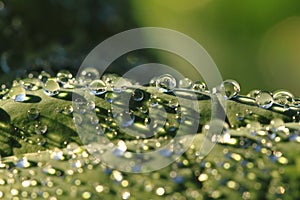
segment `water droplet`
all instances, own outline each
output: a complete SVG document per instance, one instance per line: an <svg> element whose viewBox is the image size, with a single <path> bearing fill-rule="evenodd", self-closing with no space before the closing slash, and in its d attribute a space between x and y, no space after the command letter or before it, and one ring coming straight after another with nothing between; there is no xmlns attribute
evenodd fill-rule
<svg viewBox="0 0 300 200"><path fill-rule="evenodd" d="M169 99L168 106L171 108L175 108L179 106L179 104L178 99L171 99L170 101Z"/></svg>
<svg viewBox="0 0 300 200"><path fill-rule="evenodd" d="M65 106L62 112L67 115L68 115L72 114L74 110L72 106L70 105L66 106Z"/></svg>
<svg viewBox="0 0 300 200"><path fill-rule="evenodd" d="M250 91L247 95L247 96L253 98L257 98L255 97L259 94L260 90L255 90L257 89Z"/></svg>
<svg viewBox="0 0 300 200"><path fill-rule="evenodd" d="M116 119L116 122L123 127L128 127L132 125L133 125L135 118L134 114L132 113L134 112L128 111L124 111L118 115Z"/></svg>
<svg viewBox="0 0 300 200"><path fill-rule="evenodd" d="M105 82L101 80L96 80L92 81L89 85L89 88L92 94L93 93L95 95L100 95L106 92L107 90L107 88Z"/></svg>
<svg viewBox="0 0 300 200"><path fill-rule="evenodd" d="M142 101L144 97L144 94L142 90L136 89L132 94L133 100L136 101Z"/></svg>
<svg viewBox="0 0 300 200"><path fill-rule="evenodd" d="M79 80L81 83L88 84L94 80L98 80L99 78L99 73L97 69L90 67L88 67L81 71L79 76Z"/></svg>
<svg viewBox="0 0 300 200"><path fill-rule="evenodd" d="M294 95L287 91L283 90L278 90L273 93L274 102L284 106L289 107L289 105L292 105L294 101Z"/></svg>
<svg viewBox="0 0 300 200"><path fill-rule="evenodd" d="M204 173L203 173L199 175L198 180L198 181L203 182L207 180L208 180L208 175Z"/></svg>
<svg viewBox="0 0 300 200"><path fill-rule="evenodd" d="M240 91L240 85L234 80L226 80L222 82L219 88L220 92L226 100L227 99L231 99L237 96Z"/></svg>
<svg viewBox="0 0 300 200"><path fill-rule="evenodd" d="M94 110L96 106L94 101L90 101L87 103L87 107L91 110Z"/></svg>
<svg viewBox="0 0 300 200"><path fill-rule="evenodd" d="M160 187L156 189L156 194L159 196L163 196L165 193L165 189L162 187Z"/></svg>
<svg viewBox="0 0 300 200"><path fill-rule="evenodd" d="M61 150L57 148L53 150L50 155L50 158L56 160L64 160L64 155L62 150L61 152Z"/></svg>
<svg viewBox="0 0 300 200"><path fill-rule="evenodd" d="M81 115L77 114L74 114L73 116L73 120L75 124L80 125L81 124L83 120Z"/></svg>
<svg viewBox="0 0 300 200"><path fill-rule="evenodd" d="M44 93L49 96L53 96L58 94L60 89L60 87L56 80L54 79L48 79L46 83L45 84L44 89Z"/></svg>
<svg viewBox="0 0 300 200"><path fill-rule="evenodd" d="M130 197L130 192L128 191L124 191L122 194L122 199L125 200L129 199Z"/></svg>
<svg viewBox="0 0 300 200"><path fill-rule="evenodd" d="M90 192L86 192L88 191L82 193L82 198L85 199L90 199L92 197L92 193Z"/></svg>
<svg viewBox="0 0 300 200"><path fill-rule="evenodd" d="M16 162L15 166L16 164L16 167L21 168L26 168L30 167L31 164L30 163L27 159L28 158L24 157L20 159Z"/></svg>
<svg viewBox="0 0 300 200"><path fill-rule="evenodd" d="M187 89L191 88L193 83L192 80L191 80L188 78L183 78L185 79L181 79L179 82L179 88L182 88Z"/></svg>
<svg viewBox="0 0 300 200"><path fill-rule="evenodd" d="M48 129L47 125L36 124L35 127L35 131L36 133L41 135L46 133Z"/></svg>
<svg viewBox="0 0 300 200"><path fill-rule="evenodd" d="M119 96L117 94L110 92L108 93L106 93L105 96L105 100L110 103L111 103Z"/></svg>
<svg viewBox="0 0 300 200"><path fill-rule="evenodd" d="M43 71L39 74L38 78L41 82L46 83L47 81L51 76L50 74L44 71Z"/></svg>
<svg viewBox="0 0 300 200"><path fill-rule="evenodd" d="M164 92L171 92L175 89L176 85L176 79L172 76L168 74L163 74L165 75L160 76L156 82L156 87L157 87L159 91Z"/></svg>
<svg viewBox="0 0 300 200"><path fill-rule="evenodd" d="M63 85L67 84L68 83L71 78L72 80L73 75L67 70L60 70L57 74L57 81Z"/></svg>
<svg viewBox="0 0 300 200"><path fill-rule="evenodd" d="M9 95L14 101L19 102L23 102L25 100L26 96L26 90L22 87L19 85L12 87L9 93Z"/></svg>
<svg viewBox="0 0 300 200"><path fill-rule="evenodd" d="M36 120L39 116L40 113L38 109L34 108L30 108L27 112L27 117L28 115L29 120Z"/></svg>
<svg viewBox="0 0 300 200"><path fill-rule="evenodd" d="M47 167L42 168L42 172L49 175L55 175L57 172L57 170L50 165L45 166Z"/></svg>
<svg viewBox="0 0 300 200"><path fill-rule="evenodd" d="M123 156L127 149L127 147L126 143L122 140L120 140L117 145L117 147L113 150L113 154L116 156Z"/></svg>
<svg viewBox="0 0 300 200"><path fill-rule="evenodd" d="M38 136L37 138L36 136L36 144L40 146L44 146L46 144L47 140L46 138L42 136Z"/></svg>
<svg viewBox="0 0 300 200"><path fill-rule="evenodd" d="M258 106L262 108L267 109L271 107L273 105L274 101L273 97L271 93L267 91L260 91L257 95L255 99L256 99L256 102Z"/></svg>
<svg viewBox="0 0 300 200"><path fill-rule="evenodd" d="M205 91L207 87L205 83L201 81L197 81L193 84L193 88L195 91L204 92Z"/></svg>

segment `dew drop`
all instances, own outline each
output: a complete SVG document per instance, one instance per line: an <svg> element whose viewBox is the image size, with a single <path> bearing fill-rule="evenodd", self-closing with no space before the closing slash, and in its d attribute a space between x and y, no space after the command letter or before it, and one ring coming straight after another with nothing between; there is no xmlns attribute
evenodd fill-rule
<svg viewBox="0 0 300 200"><path fill-rule="evenodd" d="M191 80L188 78L183 78L185 79L181 79L179 82L179 88L182 88L187 89L191 88L193 84L192 80Z"/></svg>
<svg viewBox="0 0 300 200"><path fill-rule="evenodd" d="M176 79L172 76L168 74L163 74L165 75L161 75L156 82L156 87L157 87L159 91L164 92L171 92L175 89L176 85Z"/></svg>
<svg viewBox="0 0 300 200"><path fill-rule="evenodd" d="M91 82L88 87L89 87L89 88L92 94L93 93L95 95L100 95L106 92L107 90L107 88L105 82L101 80L95 80Z"/></svg>
<svg viewBox="0 0 300 200"><path fill-rule="evenodd" d="M58 94L60 89L60 87L56 80L54 79L48 79L46 83L45 84L44 89L44 93L49 96L53 96Z"/></svg>
<svg viewBox="0 0 300 200"><path fill-rule="evenodd" d="M46 83L47 81L51 76L50 74L44 71L43 71L39 74L38 78L41 82Z"/></svg>
<svg viewBox="0 0 300 200"><path fill-rule="evenodd" d="M205 91L207 87L205 83L201 81L196 81L193 85L193 90L195 91L204 92Z"/></svg>
<svg viewBox="0 0 300 200"><path fill-rule="evenodd" d="M222 82L219 88L220 92L226 100L227 99L231 99L237 96L240 91L240 85L234 80L226 80Z"/></svg>
<svg viewBox="0 0 300 200"><path fill-rule="evenodd" d="M135 118L134 114L132 113L134 112L128 111L124 111L118 115L116 119L117 123L121 125L123 127L128 127L133 125Z"/></svg>
<svg viewBox="0 0 300 200"><path fill-rule="evenodd" d="M12 87L9 93L9 95L13 100L17 102L21 102L25 101L26 97L26 90L22 87L19 85Z"/></svg>
<svg viewBox="0 0 300 200"><path fill-rule="evenodd" d="M27 112L28 119L31 120L36 120L38 118L40 113L38 109L34 108L30 108Z"/></svg>
<svg viewBox="0 0 300 200"><path fill-rule="evenodd" d="M246 95L251 98L257 98L255 97L259 94L260 90L255 90L257 89L251 91Z"/></svg>
<svg viewBox="0 0 300 200"><path fill-rule="evenodd" d="M257 95L255 99L256 99L256 102L258 106L262 108L267 109L271 107L273 105L274 101L273 97L271 93L267 91L260 91Z"/></svg>
<svg viewBox="0 0 300 200"><path fill-rule="evenodd" d="M97 69L91 67L87 67L89 68L86 68L80 72L79 79L80 82L83 83L87 84L93 81L94 80L100 79L99 78L99 73Z"/></svg>
<svg viewBox="0 0 300 200"><path fill-rule="evenodd" d="M60 70L57 74L57 81L63 85L67 84L68 83L71 78L72 80L73 75L67 70Z"/></svg>
<svg viewBox="0 0 300 200"><path fill-rule="evenodd" d="M41 135L45 134L46 133L48 129L47 125L43 125L39 123L38 122L35 126L35 133Z"/></svg>
<svg viewBox="0 0 300 200"><path fill-rule="evenodd" d="M24 157L20 159L16 162L15 166L16 164L16 167L21 168L26 168L30 167L31 164L30 163L27 159L28 158Z"/></svg>
<svg viewBox="0 0 300 200"><path fill-rule="evenodd" d="M122 199L125 200L129 199L130 197L130 192L128 191L124 191L122 194Z"/></svg>
<svg viewBox="0 0 300 200"><path fill-rule="evenodd" d="M274 102L284 106L288 106L293 104L294 100L294 95L287 91L283 90L278 90L273 93Z"/></svg>

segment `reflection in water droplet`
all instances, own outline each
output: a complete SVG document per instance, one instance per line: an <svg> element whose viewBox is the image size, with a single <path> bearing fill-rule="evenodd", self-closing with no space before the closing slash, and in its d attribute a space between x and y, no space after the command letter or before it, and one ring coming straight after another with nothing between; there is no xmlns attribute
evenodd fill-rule
<svg viewBox="0 0 300 200"><path fill-rule="evenodd" d="M67 70L60 70L57 74L57 81L63 85L67 84L68 83L71 78L72 80L73 75Z"/></svg>
<svg viewBox="0 0 300 200"><path fill-rule="evenodd" d="M44 93L49 96L53 96L58 94L60 89L60 87L56 80L54 79L48 79L46 83L45 84L44 89Z"/></svg>
<svg viewBox="0 0 300 200"><path fill-rule="evenodd" d="M161 75L156 82L156 87L157 87L159 91L164 92L171 92L175 89L176 85L176 79L172 76L168 74L163 74L165 75Z"/></svg>
<svg viewBox="0 0 300 200"><path fill-rule="evenodd" d="M256 102L258 106L262 108L267 109L271 107L273 105L274 101L273 97L271 93L267 91L261 91L257 94L256 98Z"/></svg>

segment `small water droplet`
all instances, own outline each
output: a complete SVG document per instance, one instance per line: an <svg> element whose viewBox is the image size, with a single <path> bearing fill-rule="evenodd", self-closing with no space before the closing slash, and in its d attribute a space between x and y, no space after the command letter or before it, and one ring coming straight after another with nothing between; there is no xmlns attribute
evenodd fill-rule
<svg viewBox="0 0 300 200"><path fill-rule="evenodd" d="M20 159L16 162L15 166L16 164L16 167L21 168L27 168L31 166L30 162L28 161L26 157L24 157Z"/></svg>
<svg viewBox="0 0 300 200"><path fill-rule="evenodd" d="M62 150L61 152L61 150L57 148L53 150L50 155L50 158L56 160L64 160L64 155Z"/></svg>
<svg viewBox="0 0 300 200"><path fill-rule="evenodd" d="M36 120L39 116L40 113L38 109L34 108L30 108L27 112L27 117L28 115L29 120Z"/></svg>
<svg viewBox="0 0 300 200"><path fill-rule="evenodd" d="M91 82L88 87L89 87L89 88L92 94L93 93L95 95L100 95L106 92L107 90L107 88L105 82L101 80L95 80Z"/></svg>
<svg viewBox="0 0 300 200"><path fill-rule="evenodd" d="M187 89L191 88L193 84L192 80L191 80L188 78L183 78L185 79L181 79L179 82L179 88L182 88Z"/></svg>
<svg viewBox="0 0 300 200"><path fill-rule="evenodd" d="M116 122L119 124L123 127L128 127L133 125L135 118L134 114L132 113L134 112L128 111L124 111L118 115L116 119Z"/></svg>
<svg viewBox="0 0 300 200"><path fill-rule="evenodd" d="M260 91L257 95L255 99L256 99L256 102L258 106L262 108L267 109L271 107L273 105L274 101L273 97L271 93L267 91Z"/></svg>
<svg viewBox="0 0 300 200"><path fill-rule="evenodd" d="M43 71L39 74L38 78L41 82L46 83L47 81L51 76L50 74L44 71Z"/></svg>
<svg viewBox="0 0 300 200"><path fill-rule="evenodd" d="M130 197L130 192L128 191L124 191L122 194L122 199L125 200L129 199Z"/></svg>
<svg viewBox="0 0 300 200"><path fill-rule="evenodd" d="M247 95L247 96L253 98L257 98L255 97L259 94L260 90L255 90L257 89L250 91Z"/></svg>
<svg viewBox="0 0 300 200"><path fill-rule="evenodd" d="M58 94L60 89L60 87L56 80L54 79L48 79L46 83L45 84L44 89L44 93L49 96L53 96Z"/></svg>
<svg viewBox="0 0 300 200"><path fill-rule="evenodd" d="M73 75L67 70L60 70L57 74L57 81L63 85L67 84L68 83L71 78L72 80Z"/></svg>
<svg viewBox="0 0 300 200"><path fill-rule="evenodd" d="M116 156L123 156L127 149L127 147L126 143L122 140L120 140L117 145L117 147L113 150L113 154Z"/></svg>
<svg viewBox="0 0 300 200"><path fill-rule="evenodd" d="M193 90L201 92L204 92L207 88L206 84L204 82L200 81L196 81L193 85Z"/></svg>
<svg viewBox="0 0 300 200"><path fill-rule="evenodd" d="M156 82L156 87L157 87L159 91L164 92L171 92L175 89L176 85L176 79L172 76L168 74L163 74L165 75L161 75Z"/></svg>
<svg viewBox="0 0 300 200"><path fill-rule="evenodd" d="M19 85L12 87L9 93L9 95L13 100L17 102L21 102L25 101L26 97L26 90L22 87Z"/></svg>
<svg viewBox="0 0 300 200"><path fill-rule="evenodd" d="M86 68L80 72L79 79L80 82L85 84L89 84L90 83L94 80L98 80L99 78L99 73L97 69L91 67L87 67L89 68Z"/></svg>
<svg viewBox="0 0 300 200"><path fill-rule="evenodd" d="M46 133L48 129L47 125L36 124L35 127L35 131L36 133L41 135Z"/></svg>
<svg viewBox="0 0 300 200"><path fill-rule="evenodd" d="M220 93L222 94L225 99L231 99L237 96L240 91L240 85L234 80L226 80L222 82L219 88Z"/></svg>

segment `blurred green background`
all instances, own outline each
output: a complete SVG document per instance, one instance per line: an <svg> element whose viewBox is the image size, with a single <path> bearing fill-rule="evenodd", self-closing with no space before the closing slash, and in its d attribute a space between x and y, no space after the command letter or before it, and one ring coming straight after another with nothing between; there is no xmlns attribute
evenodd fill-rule
<svg viewBox="0 0 300 200"><path fill-rule="evenodd" d="M298 82L300 73L300 1L294 0L285 1L279 0L250 0L246 1L230 0L225 1L219 0L191 0L187 1L155 0L142 1L138 0L125 1L69 0L60 1L48 0L44 1L34 0L0 0L0 30L1 82L6 81L8 76L5 72L18 75L32 69L37 70L42 69L55 72L59 68L68 68L75 71L89 51L106 38L122 31L137 27L150 26L170 28L183 33L195 39L207 50L217 65L224 79L236 79L242 87L242 93L246 93L252 89L265 89L273 91L277 89L286 89L299 96ZM128 65L132 65L132 59L126 59L119 67L121 72ZM178 65L177 59L171 56L167 56L168 64ZM133 62L137 64L145 61L143 53L139 52L137 58L144 61ZM160 54L153 56L159 59ZM183 63L181 67L185 67Z"/></svg>

